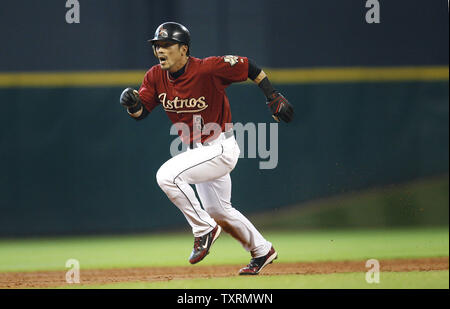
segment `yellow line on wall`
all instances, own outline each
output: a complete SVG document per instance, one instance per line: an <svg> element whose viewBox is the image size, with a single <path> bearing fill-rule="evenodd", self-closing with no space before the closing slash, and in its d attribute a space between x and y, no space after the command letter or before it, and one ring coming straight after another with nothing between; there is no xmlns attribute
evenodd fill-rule
<svg viewBox="0 0 450 309"><path fill-rule="evenodd" d="M263 68L273 83L291 84L322 83L370 82L420 81L449 81L449 66L422 66L414 67L347 67L325 68L295 68L287 69ZM139 85L142 81L146 70L137 71L98 71L76 72L28 72L0 73L0 88L28 87L94 87L127 86Z"/></svg>
<svg viewBox="0 0 450 309"><path fill-rule="evenodd" d="M91 87L137 85L141 83L146 71L99 71L77 72L29 72L7 73L0 73L0 87L85 87Z"/></svg>
<svg viewBox="0 0 450 309"><path fill-rule="evenodd" d="M292 69L269 69L265 70L270 79L278 83L298 84L305 83L329 83L352 82L378 82L401 81L444 81L449 80L449 70L448 66L438 66L434 67L373 67L375 68L361 67L328 68Z"/></svg>

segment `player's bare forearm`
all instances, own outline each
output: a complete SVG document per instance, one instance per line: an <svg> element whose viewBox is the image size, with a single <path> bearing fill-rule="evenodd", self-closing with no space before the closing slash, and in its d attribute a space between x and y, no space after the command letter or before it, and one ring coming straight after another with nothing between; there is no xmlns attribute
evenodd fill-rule
<svg viewBox="0 0 450 309"><path fill-rule="evenodd" d="M260 82L266 77L267 77L267 76L263 70L261 70L261 73L260 71L259 75L252 81L255 82L258 86Z"/></svg>

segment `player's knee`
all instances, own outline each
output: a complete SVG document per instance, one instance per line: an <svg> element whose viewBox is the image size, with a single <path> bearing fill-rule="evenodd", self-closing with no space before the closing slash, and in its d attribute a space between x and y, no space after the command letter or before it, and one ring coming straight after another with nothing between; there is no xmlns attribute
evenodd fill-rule
<svg viewBox="0 0 450 309"><path fill-rule="evenodd" d="M161 189L164 191L172 184L173 184L173 180L170 172L163 166L157 171L156 176L156 180Z"/></svg>

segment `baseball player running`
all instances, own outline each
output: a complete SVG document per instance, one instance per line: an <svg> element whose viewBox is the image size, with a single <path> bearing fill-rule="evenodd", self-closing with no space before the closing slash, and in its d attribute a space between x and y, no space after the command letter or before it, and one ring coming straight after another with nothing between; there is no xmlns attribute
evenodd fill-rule
<svg viewBox="0 0 450 309"><path fill-rule="evenodd" d="M192 229L194 236L194 246L188 261L193 265L204 259L223 229L237 239L252 256L250 263L239 271L239 275L256 275L277 257L277 253L271 243L265 239L249 220L231 205L231 182L230 173L236 165L240 152L231 124L230 104L224 89L234 82L242 82L249 78L257 84L267 98L267 105L276 121L291 122L293 115L293 108L283 96L273 88L266 75L250 58L238 56L208 57L203 60L190 56L190 34L187 28L176 22L165 22L157 28L153 39L149 40L152 45L154 54L159 60L159 64L154 66L147 71L139 91L129 88L125 89L120 96L120 102L126 109L129 115L137 120L143 120L157 105L162 105L171 121L178 126L181 140L190 146L186 151L171 158L162 165L156 175L157 183L173 204L177 206L186 218ZM216 124L215 130L207 130L208 124ZM192 184L194 184L200 201L196 197Z"/></svg>

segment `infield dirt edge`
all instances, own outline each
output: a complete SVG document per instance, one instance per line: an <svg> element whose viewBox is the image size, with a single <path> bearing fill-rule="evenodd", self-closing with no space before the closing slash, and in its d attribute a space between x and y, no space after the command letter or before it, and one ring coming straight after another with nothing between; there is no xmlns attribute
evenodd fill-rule
<svg viewBox="0 0 450 309"><path fill-rule="evenodd" d="M80 270L80 285L97 285L124 282L144 282L167 281L177 279L210 278L237 276L239 269L244 265L216 265L212 266L190 265L189 266L167 267L124 268L112 269L94 269ZM366 261L331 261L327 262L317 262L275 263L268 266L261 272L260 276L271 275L298 275L367 272ZM0 273L0 288L37 288L60 287L68 285L65 278L67 270L57 271L15 272ZM449 257L402 259L393 259L379 260L381 272L388 272L431 271L449 269Z"/></svg>

